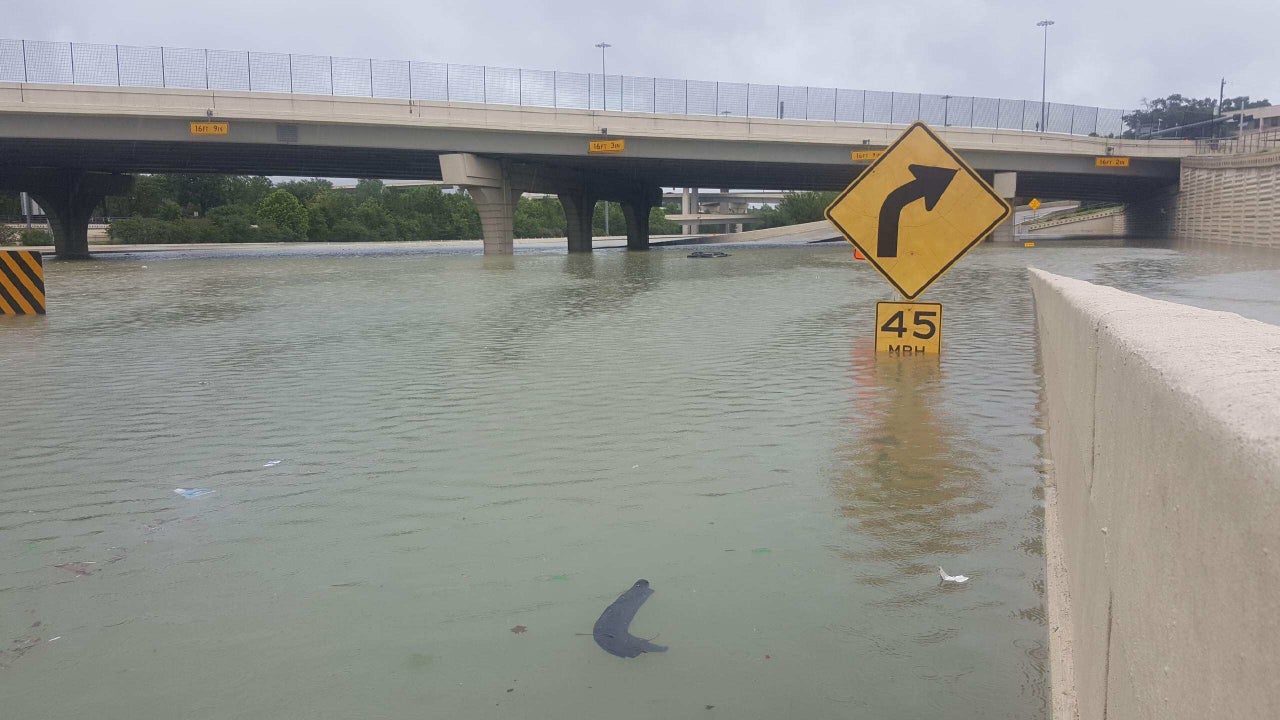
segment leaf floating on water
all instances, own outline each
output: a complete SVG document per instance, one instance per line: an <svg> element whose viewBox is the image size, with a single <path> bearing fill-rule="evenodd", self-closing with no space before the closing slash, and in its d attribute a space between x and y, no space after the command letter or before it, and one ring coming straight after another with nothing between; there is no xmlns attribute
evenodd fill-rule
<svg viewBox="0 0 1280 720"><path fill-rule="evenodd" d="M512 633L519 634L526 633L528 628L523 625L517 625L510 629Z"/></svg>

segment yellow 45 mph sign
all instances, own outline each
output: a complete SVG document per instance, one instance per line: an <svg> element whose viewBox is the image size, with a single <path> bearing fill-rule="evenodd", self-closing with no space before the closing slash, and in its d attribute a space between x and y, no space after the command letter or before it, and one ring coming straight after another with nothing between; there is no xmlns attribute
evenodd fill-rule
<svg viewBox="0 0 1280 720"><path fill-rule="evenodd" d="M1010 206L982 178L922 122L911 125L891 146L847 187L824 212L827 218L845 237L905 299L914 300L1012 212Z"/></svg>

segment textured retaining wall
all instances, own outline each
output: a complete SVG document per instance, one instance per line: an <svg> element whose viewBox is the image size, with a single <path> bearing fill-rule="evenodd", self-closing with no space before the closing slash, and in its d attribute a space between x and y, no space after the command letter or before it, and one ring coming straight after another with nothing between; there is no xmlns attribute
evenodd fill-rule
<svg viewBox="0 0 1280 720"><path fill-rule="evenodd" d="M1149 299L1032 269L1045 387L1044 407L1052 468L1047 490L1046 527L1051 660L1055 717L1087 720L1142 718L1183 719L1275 717L1280 701L1277 640L1280 636L1280 328L1235 316Z"/></svg>
<svg viewBox="0 0 1280 720"><path fill-rule="evenodd" d="M1259 154L1217 157L1190 157L1182 159L1179 196L1177 204L1174 234L1180 239L1208 242L1270 246L1280 248L1280 151Z"/></svg>

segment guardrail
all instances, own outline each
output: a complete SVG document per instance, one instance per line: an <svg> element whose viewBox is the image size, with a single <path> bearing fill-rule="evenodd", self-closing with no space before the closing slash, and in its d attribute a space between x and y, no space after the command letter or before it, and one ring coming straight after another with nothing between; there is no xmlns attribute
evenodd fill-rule
<svg viewBox="0 0 1280 720"><path fill-rule="evenodd" d="M1196 140L1195 155L1221 155L1242 154L1267 151L1280 149L1280 128L1265 131L1245 132L1230 138L1204 138Z"/></svg>
<svg viewBox="0 0 1280 720"><path fill-rule="evenodd" d="M1122 213L1127 209L1123 204L1095 210L1078 213L1074 211L1067 211L1063 213L1057 213L1045 218L1028 220L1018 224L1018 228L1025 231L1032 231L1112 216Z"/></svg>
<svg viewBox="0 0 1280 720"><path fill-rule="evenodd" d="M935 125L1039 132L1042 116L1047 133L1120 137L1123 130L1122 110L1026 100L627 76L394 60L384 60L261 52L0 39L0 82L42 83L198 89L347 96L686 115L773 118L845 123L907 124L919 120Z"/></svg>

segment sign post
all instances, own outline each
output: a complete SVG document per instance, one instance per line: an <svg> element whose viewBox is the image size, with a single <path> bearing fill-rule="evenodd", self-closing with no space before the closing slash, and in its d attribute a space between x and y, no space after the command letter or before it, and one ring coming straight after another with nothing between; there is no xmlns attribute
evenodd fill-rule
<svg viewBox="0 0 1280 720"><path fill-rule="evenodd" d="M845 189L824 212L827 219L904 299L913 301L996 228L1013 210L975 171L922 122L914 123ZM941 333L941 305L920 303L881 303L877 316L877 349L886 352L914 341L929 341L910 346L937 355ZM899 341L880 343L882 333ZM881 323L880 312L888 313Z"/></svg>

